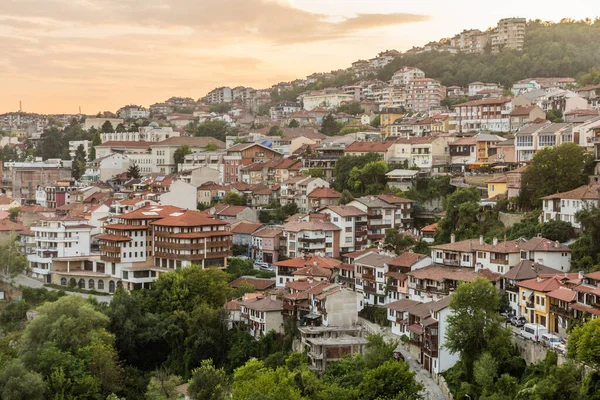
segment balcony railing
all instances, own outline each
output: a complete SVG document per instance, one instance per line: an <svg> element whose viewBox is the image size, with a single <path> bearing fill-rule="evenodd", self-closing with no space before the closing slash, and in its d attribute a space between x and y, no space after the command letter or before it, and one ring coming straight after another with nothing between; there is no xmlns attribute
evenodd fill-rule
<svg viewBox="0 0 600 400"><path fill-rule="evenodd" d="M298 237L298 241L300 242L309 243L320 243L325 242L326 239L324 237L322 238L318 238L302 237Z"/></svg>
<svg viewBox="0 0 600 400"><path fill-rule="evenodd" d="M443 263L446 265L457 266L461 263L460 262L458 259L443 259Z"/></svg>
<svg viewBox="0 0 600 400"><path fill-rule="evenodd" d="M563 308L556 305L550 305L550 312L563 316L569 317L573 317L574 313L573 310Z"/></svg>
<svg viewBox="0 0 600 400"><path fill-rule="evenodd" d="M361 273L361 277L364 279L368 280L372 280L374 281L376 279L374 274L367 274L363 273L362 275Z"/></svg>
<svg viewBox="0 0 600 400"><path fill-rule="evenodd" d="M116 263L120 263L121 261L121 257L104 256L104 255L100 257L103 261Z"/></svg>
<svg viewBox="0 0 600 400"><path fill-rule="evenodd" d="M526 302L526 308L529 309L534 309L535 307L534 303L532 302Z"/></svg>
<svg viewBox="0 0 600 400"><path fill-rule="evenodd" d="M202 243L187 243L189 244L178 243L159 241L157 240L155 243L155 247L159 248L163 248L183 250L191 250L204 249L206 244Z"/></svg>
<svg viewBox="0 0 600 400"><path fill-rule="evenodd" d="M490 259L490 262L495 264L508 265L508 260L504 259Z"/></svg>
<svg viewBox="0 0 600 400"><path fill-rule="evenodd" d="M121 251L121 247L115 246L105 245L101 245L99 246L101 251L104 251L112 253L120 253Z"/></svg>
<svg viewBox="0 0 600 400"><path fill-rule="evenodd" d="M435 286L429 286L418 284L416 286L416 290L423 291L430 293L441 294L449 294L451 288L447 287L443 287L439 288Z"/></svg>
<svg viewBox="0 0 600 400"><path fill-rule="evenodd" d="M369 214L368 217L370 219L382 219L383 217L383 215L379 214Z"/></svg>

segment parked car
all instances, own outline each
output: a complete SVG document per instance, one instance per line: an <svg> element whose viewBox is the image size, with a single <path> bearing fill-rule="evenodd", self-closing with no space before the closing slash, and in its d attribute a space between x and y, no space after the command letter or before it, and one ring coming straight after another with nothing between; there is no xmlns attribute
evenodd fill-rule
<svg viewBox="0 0 600 400"><path fill-rule="evenodd" d="M510 320L511 325L515 326L516 327L521 327L528 321L522 316L513 316Z"/></svg>
<svg viewBox="0 0 600 400"><path fill-rule="evenodd" d="M541 336L541 340L542 344L552 349L556 349L558 346L562 344L562 342L561 338L557 336L550 333L546 333Z"/></svg>
<svg viewBox="0 0 600 400"><path fill-rule="evenodd" d="M272 271L273 269L274 268L267 263L263 261L255 261L254 264L254 268L256 269Z"/></svg>
<svg viewBox="0 0 600 400"><path fill-rule="evenodd" d="M540 341L542 335L549 333L545 326L539 324L527 323L521 328L520 335L525 338L530 339L536 342Z"/></svg>

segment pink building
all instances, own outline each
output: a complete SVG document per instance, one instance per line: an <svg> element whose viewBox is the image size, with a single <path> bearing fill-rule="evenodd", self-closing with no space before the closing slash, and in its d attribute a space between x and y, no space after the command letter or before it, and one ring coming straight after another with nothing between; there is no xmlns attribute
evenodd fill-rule
<svg viewBox="0 0 600 400"><path fill-rule="evenodd" d="M408 85L408 99L407 103L410 110L417 112L429 111L430 109L438 107L441 105L441 101L446 97L446 87L441 85L439 81L429 78L417 78L410 81Z"/></svg>

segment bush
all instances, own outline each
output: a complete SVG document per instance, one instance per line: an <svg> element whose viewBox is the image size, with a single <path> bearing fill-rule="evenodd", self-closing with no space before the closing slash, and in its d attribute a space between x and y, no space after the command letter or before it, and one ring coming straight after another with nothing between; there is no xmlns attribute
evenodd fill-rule
<svg viewBox="0 0 600 400"><path fill-rule="evenodd" d="M360 313L360 316L373 323L383 326L389 326L390 324L387 318L387 309L385 308L367 305L366 305Z"/></svg>

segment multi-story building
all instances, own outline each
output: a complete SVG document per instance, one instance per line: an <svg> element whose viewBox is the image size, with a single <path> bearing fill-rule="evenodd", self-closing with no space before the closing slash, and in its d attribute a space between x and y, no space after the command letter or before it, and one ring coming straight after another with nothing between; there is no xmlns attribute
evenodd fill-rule
<svg viewBox="0 0 600 400"><path fill-rule="evenodd" d="M175 157L175 152L182 146L188 146L193 153L201 153L207 149L218 150L225 150L225 143L217 139L210 137L171 137L157 143L152 143L150 147L153 159L154 159L156 168L155 172L167 174L173 173L178 171L178 166Z"/></svg>
<svg viewBox="0 0 600 400"><path fill-rule="evenodd" d="M333 258L320 256L315 254L305 253L304 255L290 259L285 260L274 263L276 270L276 287L286 287L287 282L292 282L296 280L294 274L297 271L308 267L317 266L321 268L328 269L333 271L335 268L339 268L342 262Z"/></svg>
<svg viewBox="0 0 600 400"><path fill-rule="evenodd" d="M105 123L109 122L113 129L114 130L118 125L123 123L123 119L121 118L93 117L95 118L86 118L82 129L86 130L95 129L100 130Z"/></svg>
<svg viewBox="0 0 600 400"><path fill-rule="evenodd" d="M270 148L258 143L241 143L228 148L226 156L224 156L224 184L239 182L240 180L239 167L258 162L264 162L277 157L282 157L282 154Z"/></svg>
<svg viewBox="0 0 600 400"><path fill-rule="evenodd" d="M204 97L204 101L211 103L230 103L233 99L233 95L231 87L220 87L212 90Z"/></svg>
<svg viewBox="0 0 600 400"><path fill-rule="evenodd" d="M366 237L367 233L367 213L353 206L347 205L341 205L337 206L328 206L319 210L319 212L330 216L329 221L340 228L340 239L341 253L347 253L361 250L365 248L368 242Z"/></svg>
<svg viewBox="0 0 600 400"><path fill-rule="evenodd" d="M284 102L270 108L270 113L271 119L275 121L280 121L286 118L292 114L303 109L298 103L292 102Z"/></svg>
<svg viewBox="0 0 600 400"><path fill-rule="evenodd" d="M338 92L334 92L331 90L326 90L321 92L313 92L306 95L302 98L303 105L305 110L309 111L319 107L324 107L330 110L332 110L340 105L344 102L354 102L354 95Z"/></svg>
<svg viewBox="0 0 600 400"><path fill-rule="evenodd" d="M476 81L478 82L475 82L469 83L468 88L468 96L471 97L477 96L481 91L488 90L497 90L499 89L499 85L495 83L487 83Z"/></svg>
<svg viewBox="0 0 600 400"><path fill-rule="evenodd" d="M558 193L551 195L542 198L543 204L542 203L543 211L541 217L541 221L545 223L552 220L559 220L569 222L575 229L581 229L580 223L576 220L575 215L580 210L598 207L600 204L600 184L594 183L589 185L585 185L567 192Z"/></svg>
<svg viewBox="0 0 600 400"><path fill-rule="evenodd" d="M68 203L69 197L69 193L81 188L75 186L75 182L69 179L69 180L58 181L53 185L43 187L41 186L36 189L36 204L42 205L42 207L54 209Z"/></svg>
<svg viewBox="0 0 600 400"><path fill-rule="evenodd" d="M391 195L378 195L376 196L366 196L355 199L346 205L355 207L367 214L367 237L370 243L382 240L385 236L386 229L397 229L401 230L408 229L413 226L412 207L413 200L411 200Z"/></svg>
<svg viewBox="0 0 600 400"><path fill-rule="evenodd" d="M308 193L307 197L308 203L307 205L308 211L314 212L324 207L329 206L334 206L338 205L341 197L341 193L332 188L326 187L318 187Z"/></svg>
<svg viewBox="0 0 600 400"><path fill-rule="evenodd" d="M390 82L394 85L408 85L410 81L416 79L420 79L425 78L425 73L421 70L417 68L409 66L405 66L394 73Z"/></svg>
<svg viewBox="0 0 600 400"><path fill-rule="evenodd" d="M387 294L387 278L385 275L388 271L387 263L395 257L395 254L387 253L370 252L358 257L353 261L356 266L356 290L361 293L363 298L361 302L361 306L382 306L388 303Z"/></svg>
<svg viewBox="0 0 600 400"><path fill-rule="evenodd" d="M510 120L511 118L510 127L511 131L516 131L528 124L539 119L545 119L546 114L539 106L535 105L529 106L522 106L514 108L510 114Z"/></svg>
<svg viewBox="0 0 600 400"><path fill-rule="evenodd" d="M405 113L405 110L399 107L385 107L380 109L380 129L381 135L384 139L392 135L392 127L395 122L403 117Z"/></svg>
<svg viewBox="0 0 600 400"><path fill-rule="evenodd" d="M117 132L101 133L102 144L112 141L127 142L160 142L170 138L180 136L180 132L174 130L170 127L160 127L157 122L152 122L147 126L139 127L137 132Z"/></svg>
<svg viewBox="0 0 600 400"><path fill-rule="evenodd" d="M57 257L73 257L86 256L90 254L90 234L93 227L88 224L86 219L80 218L61 217L48 220L41 221L31 227L31 231L35 234L35 252L27 256L30 268L34 276L42 279L47 283L51 283L52 265L53 259Z"/></svg>
<svg viewBox="0 0 600 400"><path fill-rule="evenodd" d="M141 106L133 105L128 105L118 110L117 114L124 120L131 120L146 119L150 117L150 111L145 108Z"/></svg>
<svg viewBox="0 0 600 400"><path fill-rule="evenodd" d="M156 103L150 106L150 112L153 117L163 116L171 113L174 112L175 108L176 107L172 104L166 103Z"/></svg>
<svg viewBox="0 0 600 400"><path fill-rule="evenodd" d="M460 51L464 53L475 54L479 54L483 53L488 42L489 36L488 32L482 32L476 28L471 30L466 30L456 35L450 39L450 45L456 48Z"/></svg>
<svg viewBox="0 0 600 400"><path fill-rule="evenodd" d="M500 99L490 99L478 100L460 104L455 106L456 130L461 133L485 130L496 132L510 132L510 114L512 110L511 98L502 98Z"/></svg>
<svg viewBox="0 0 600 400"><path fill-rule="evenodd" d="M264 335L272 330L278 333L283 333L283 318L282 314L283 308L283 303L274 296L267 295L265 296L260 296L246 300L241 303L241 318L248 328L251 336L258 340Z"/></svg>
<svg viewBox="0 0 600 400"><path fill-rule="evenodd" d="M286 256L290 258L296 257L305 254L314 254L337 258L340 254L340 233L341 229L328 220L329 215L319 214L311 214L287 223L283 226L284 235L286 238Z"/></svg>
<svg viewBox="0 0 600 400"><path fill-rule="evenodd" d="M353 155L358 156L363 155L369 153L376 153L380 155L384 161L389 162L392 157L393 157L394 143L393 141L356 141L348 145L344 150L344 155Z"/></svg>
<svg viewBox="0 0 600 400"><path fill-rule="evenodd" d="M522 51L525 41L526 26L527 22L525 18L506 18L500 20L490 36L491 48L493 53L498 53L505 49L512 50Z"/></svg>
<svg viewBox="0 0 600 400"><path fill-rule="evenodd" d="M446 87L441 85L440 81L429 78L417 78L409 81L408 86L408 93L407 108L415 112L419 112L428 111L441 105L441 101L446 97Z"/></svg>
<svg viewBox="0 0 600 400"><path fill-rule="evenodd" d="M75 156L76 152L80 145L83 146L83 149L87 158L88 155L92 146L92 141L88 140L79 140L77 141L69 141L69 154L72 160Z"/></svg>
<svg viewBox="0 0 600 400"><path fill-rule="evenodd" d="M71 179L71 162L50 159L43 162L5 162L4 164L2 180L5 182L12 184L12 198L22 203L31 203L35 202L36 191L38 187L46 187L54 184L58 181L62 181Z"/></svg>
<svg viewBox="0 0 600 400"><path fill-rule="evenodd" d="M252 234L252 240L251 255L253 259L265 262L271 264L278 262L280 257L285 253L285 244L286 240L282 229L268 227L258 230Z"/></svg>

